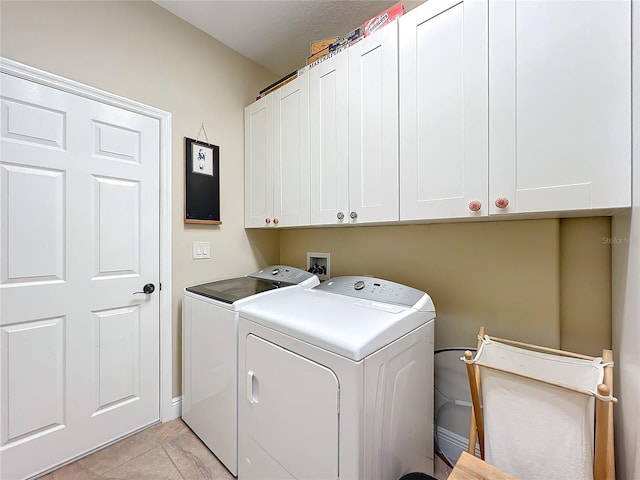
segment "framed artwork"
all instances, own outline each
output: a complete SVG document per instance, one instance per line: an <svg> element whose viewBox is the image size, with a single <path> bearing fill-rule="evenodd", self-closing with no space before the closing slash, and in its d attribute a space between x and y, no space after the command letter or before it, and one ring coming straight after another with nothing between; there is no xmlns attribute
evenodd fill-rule
<svg viewBox="0 0 640 480"><path fill-rule="evenodd" d="M221 225L219 198L219 176L220 171L219 156L219 146L185 137L186 180L185 187L185 223Z"/></svg>
<svg viewBox="0 0 640 480"><path fill-rule="evenodd" d="M213 148L209 145L199 144L192 141L191 150L192 173L196 173L206 175L213 176L214 174Z"/></svg>

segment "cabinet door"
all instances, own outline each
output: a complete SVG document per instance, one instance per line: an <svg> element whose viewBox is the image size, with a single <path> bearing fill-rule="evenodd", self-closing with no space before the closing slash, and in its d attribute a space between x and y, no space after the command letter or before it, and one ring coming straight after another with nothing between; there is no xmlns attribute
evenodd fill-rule
<svg viewBox="0 0 640 480"><path fill-rule="evenodd" d="M310 92L311 199L311 224L323 224L346 223L348 219L348 53L346 50L312 67L309 72Z"/></svg>
<svg viewBox="0 0 640 480"><path fill-rule="evenodd" d="M335 374L327 368L254 335L246 335L245 366L240 381L246 382L246 389L240 389L246 395L239 399L240 409L239 477L246 480L295 479L338 479L339 421L338 407L339 395L339 385Z"/></svg>
<svg viewBox="0 0 640 480"><path fill-rule="evenodd" d="M631 126L630 1L555 1L503 0L492 4L489 12L490 184L491 213L506 213L560 211L630 206ZM502 197L510 203L499 209L493 202Z"/></svg>
<svg viewBox="0 0 640 480"><path fill-rule="evenodd" d="M349 195L350 223L356 223L399 220L398 176L398 22L393 22L349 48Z"/></svg>
<svg viewBox="0 0 640 480"><path fill-rule="evenodd" d="M487 0L430 0L399 19L400 60L400 220L410 220L486 216L488 145Z"/></svg>
<svg viewBox="0 0 640 480"><path fill-rule="evenodd" d="M308 225L310 221L310 182L309 159L309 116L308 73L303 73L301 76L274 92L274 140L275 146L273 168L273 216L272 223L276 226L293 226Z"/></svg>
<svg viewBox="0 0 640 480"><path fill-rule="evenodd" d="M273 97L269 95L264 97L245 108L245 227L260 227L273 225L271 221L273 210L273 168L272 164L273 150L273 128L272 107Z"/></svg>

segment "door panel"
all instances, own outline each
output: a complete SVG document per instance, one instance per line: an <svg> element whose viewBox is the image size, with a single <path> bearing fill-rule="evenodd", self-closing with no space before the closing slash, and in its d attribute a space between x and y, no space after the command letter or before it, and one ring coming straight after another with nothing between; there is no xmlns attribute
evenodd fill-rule
<svg viewBox="0 0 640 480"><path fill-rule="evenodd" d="M98 256L96 277L139 274L140 270L140 208L140 185L138 181L132 181L93 176L94 204L94 216L100 220L96 224L97 231L95 233L96 244L94 248Z"/></svg>
<svg viewBox="0 0 640 480"><path fill-rule="evenodd" d="M239 399L242 406L241 419L243 427L241 431L239 477L246 479L278 478L319 479L338 478L338 418L339 385L335 374L325 367L253 335L246 336L245 369L240 380L247 382L247 397Z"/></svg>
<svg viewBox="0 0 640 480"><path fill-rule="evenodd" d="M65 252L64 247L65 240L64 223L65 175L63 171L4 164L0 166L3 196L2 217L3 221L1 226L5 241L2 258L2 284L28 283L61 280L65 280L64 263ZM38 236L31 233L38 232Z"/></svg>
<svg viewBox="0 0 640 480"><path fill-rule="evenodd" d="M486 204L487 190L488 135L487 0L430 0L399 19L400 84L400 220L409 220L472 217L489 215ZM469 208L469 203L478 201L481 209L474 211Z"/></svg>
<svg viewBox="0 0 640 480"><path fill-rule="evenodd" d="M348 49L349 57L349 210L357 215L350 223L354 223L398 220L399 213L398 156L398 26L396 21L352 46Z"/></svg>
<svg viewBox="0 0 640 480"><path fill-rule="evenodd" d="M273 217L278 220L278 226L289 226L308 225L310 220L309 127L309 75L305 73L274 92L274 104L275 144L273 177L274 181L274 208Z"/></svg>
<svg viewBox="0 0 640 480"><path fill-rule="evenodd" d="M2 442L0 448L2 478L26 478L159 420L159 295L135 294L147 283L159 284L159 120L4 74L2 78L2 148L0 209L0 331L3 337L0 370Z"/></svg>
<svg viewBox="0 0 640 480"><path fill-rule="evenodd" d="M63 335L65 324L63 317L26 322L16 325L2 327L2 349L5 353L3 358L2 379L3 396L2 401L2 418L11 420L2 422L2 444L30 437L58 427L64 424L65 399L64 394L64 348ZM38 352L50 352L45 357Z"/></svg>
<svg viewBox="0 0 640 480"><path fill-rule="evenodd" d="M96 413L102 412L106 409L115 407L125 402L139 398L140 394L140 366L137 360L141 352L139 348L140 336L140 310L138 306L118 308L95 312L95 330L99 339L99 349L95 350L96 357L93 362L97 367L96 375L95 394L98 399Z"/></svg>
<svg viewBox="0 0 640 480"><path fill-rule="evenodd" d="M348 51L344 51L309 69L309 81L311 165L311 224L324 224L347 223L348 213ZM336 217L341 212L344 216L342 220Z"/></svg>
<svg viewBox="0 0 640 480"><path fill-rule="evenodd" d="M492 4L489 14L490 136L490 202L502 196L509 199L506 209L491 205L491 214L559 211L630 206L631 195L629 170L631 151L631 11L629 1L550 2L505 0Z"/></svg>
<svg viewBox="0 0 640 480"><path fill-rule="evenodd" d="M273 150L272 132L273 128L273 95L268 95L245 108L245 227L266 227L272 225L271 220L273 213L273 166L272 162Z"/></svg>
<svg viewBox="0 0 640 480"><path fill-rule="evenodd" d="M47 146L64 150L65 144L66 117L63 111L48 108L44 106L25 103L17 99L11 99L2 97L2 104L2 128L2 137L30 144Z"/></svg>

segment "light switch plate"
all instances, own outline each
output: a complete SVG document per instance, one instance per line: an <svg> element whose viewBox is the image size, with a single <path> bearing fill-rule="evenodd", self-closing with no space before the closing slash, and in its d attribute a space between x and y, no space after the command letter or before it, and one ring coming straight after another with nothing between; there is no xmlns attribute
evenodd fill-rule
<svg viewBox="0 0 640 480"><path fill-rule="evenodd" d="M210 259L210 241L200 241L198 242L193 242L193 250L192 255L193 259Z"/></svg>

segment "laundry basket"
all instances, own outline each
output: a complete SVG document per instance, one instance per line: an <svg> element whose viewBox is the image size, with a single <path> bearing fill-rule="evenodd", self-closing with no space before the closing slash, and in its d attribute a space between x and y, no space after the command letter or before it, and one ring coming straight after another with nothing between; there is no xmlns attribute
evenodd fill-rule
<svg viewBox="0 0 640 480"><path fill-rule="evenodd" d="M612 366L612 362L604 361L602 357L597 358L481 335L481 344L475 357L469 352L465 354L473 403L474 419L480 439L480 448L487 462L523 480L548 478L572 480L613 479L611 472L613 468L612 455L613 445L610 406L613 399L605 381L605 368ZM479 405L478 385L481 391L482 410ZM611 352L606 350L603 357L608 357Z"/></svg>

